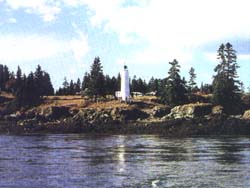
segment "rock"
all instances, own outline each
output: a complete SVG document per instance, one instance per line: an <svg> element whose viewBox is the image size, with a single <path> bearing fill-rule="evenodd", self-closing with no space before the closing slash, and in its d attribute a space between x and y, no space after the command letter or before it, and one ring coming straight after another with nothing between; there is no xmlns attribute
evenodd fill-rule
<svg viewBox="0 0 250 188"><path fill-rule="evenodd" d="M116 108L111 111L111 113L112 119L117 120L123 121L126 120L124 121L130 120L145 119L150 116L146 113L137 108Z"/></svg>
<svg viewBox="0 0 250 188"><path fill-rule="evenodd" d="M212 104L210 103L193 103L189 104L177 106L172 109L171 108L171 113L167 116L169 117L177 119L180 118L190 118L201 117L210 114L212 111Z"/></svg>
<svg viewBox="0 0 250 188"><path fill-rule="evenodd" d="M72 116L76 115L79 111L79 109L70 109L70 111L69 111L71 115Z"/></svg>
<svg viewBox="0 0 250 188"><path fill-rule="evenodd" d="M48 108L47 108L43 110L42 111L39 115L42 116L47 119L58 119L68 117L71 115L69 111L70 108L65 106L53 106Z"/></svg>
<svg viewBox="0 0 250 188"><path fill-rule="evenodd" d="M148 117L149 115L146 113L136 108L115 108L113 109L87 109L81 110L71 119L75 122L81 124L87 123L94 124L102 124L104 123L109 124L131 120L144 119Z"/></svg>
<svg viewBox="0 0 250 188"><path fill-rule="evenodd" d="M35 119L28 119L26 120L21 120L17 122L17 125L22 126L34 126L38 124L38 121Z"/></svg>
<svg viewBox="0 0 250 188"><path fill-rule="evenodd" d="M35 108L33 108L29 110L24 113L25 120L26 119L32 119L36 117L37 112Z"/></svg>
<svg viewBox="0 0 250 188"><path fill-rule="evenodd" d="M242 115L238 114L240 115L230 115L229 118L239 119L242 118Z"/></svg>
<svg viewBox="0 0 250 188"><path fill-rule="evenodd" d="M4 120L11 121L18 121L18 116L15 114L8 114L10 115L5 115L4 118Z"/></svg>
<svg viewBox="0 0 250 188"><path fill-rule="evenodd" d="M212 109L212 114L215 115L219 115L223 114L223 107L220 105L216 105L218 106L214 106Z"/></svg>
<svg viewBox="0 0 250 188"><path fill-rule="evenodd" d="M154 117L160 118L170 113L171 109L170 107L166 106L162 107L156 106L152 109L152 111L150 115Z"/></svg>
<svg viewBox="0 0 250 188"><path fill-rule="evenodd" d="M243 115L242 118L245 119L249 119L250 121L250 110L246 110Z"/></svg>

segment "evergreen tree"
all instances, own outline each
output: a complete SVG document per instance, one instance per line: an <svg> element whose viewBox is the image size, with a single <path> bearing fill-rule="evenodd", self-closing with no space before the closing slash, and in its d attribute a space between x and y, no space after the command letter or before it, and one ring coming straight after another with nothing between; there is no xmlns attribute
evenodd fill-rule
<svg viewBox="0 0 250 188"><path fill-rule="evenodd" d="M222 76L227 78L225 79L233 79L235 83L239 83L240 82L234 79L238 78L237 72L237 68L239 68L239 67L236 61L237 61L236 51L234 50L232 45L230 43L226 43L226 45L222 44L220 46L217 52L218 53L217 58L218 59L220 60L220 63L216 66L214 70L217 74L218 75L224 75Z"/></svg>
<svg viewBox="0 0 250 188"><path fill-rule="evenodd" d="M38 104L41 100L39 92L38 87L36 84L36 82L35 78L34 73L31 72L26 79L26 76L24 75L21 85L18 90L16 94L16 99L18 107L19 106L32 106Z"/></svg>
<svg viewBox="0 0 250 188"><path fill-rule="evenodd" d="M74 83L72 79L70 82L68 94L70 95L74 95L75 93L75 89L74 91L75 86L74 88Z"/></svg>
<svg viewBox="0 0 250 188"><path fill-rule="evenodd" d="M191 92L193 92L195 88L197 88L196 82L195 81L196 77L195 70L192 66L189 72L190 78L188 82L189 90Z"/></svg>
<svg viewBox="0 0 250 188"><path fill-rule="evenodd" d="M43 84L43 72L40 65L38 65L34 74L34 77L37 87L38 85L37 89L38 91L37 92L39 95L40 96L44 95L43 94L43 87L41 87ZM29 79L29 76L28 77Z"/></svg>
<svg viewBox="0 0 250 188"><path fill-rule="evenodd" d="M112 89L110 94L115 96L115 92L119 90L118 87L118 86L120 83L119 84L117 78L113 76L111 79L111 84L110 84Z"/></svg>
<svg viewBox="0 0 250 188"><path fill-rule="evenodd" d="M23 83L22 72L20 66L18 66L16 74L16 77L14 79L13 84L12 88L13 86L13 94L16 95L18 94L16 93L21 91L18 91L22 88L20 87L23 87Z"/></svg>
<svg viewBox="0 0 250 188"><path fill-rule="evenodd" d="M150 92L156 92L156 94L159 93L159 88L160 84L159 83L159 79L154 79L154 77L152 77L149 81L147 90Z"/></svg>
<svg viewBox="0 0 250 188"><path fill-rule="evenodd" d="M37 84L34 74L31 72L28 76L27 78L25 90L24 93L25 91L24 100L25 104L30 105L38 104L40 101L40 92L38 87L40 87Z"/></svg>
<svg viewBox="0 0 250 188"><path fill-rule="evenodd" d="M48 95L52 95L54 94L54 90L51 82L49 74L47 72L43 71L40 65L38 65L34 74L34 78L37 86L38 93L40 97Z"/></svg>
<svg viewBox="0 0 250 188"><path fill-rule="evenodd" d="M215 104L218 104L223 106L225 110L226 113L235 113L239 110L239 106L241 102L240 100L239 87L239 81L235 79L238 78L237 73L237 68L239 68L238 64L236 62L237 59L236 52L230 43L225 44L227 45L222 44L219 48L218 51L218 58L221 62L216 66L214 70L216 73L215 77L214 75L213 86L213 99Z"/></svg>
<svg viewBox="0 0 250 188"><path fill-rule="evenodd" d="M63 86L63 93L62 91L63 95L69 95L69 91L68 93L69 89L69 84L66 77L64 77Z"/></svg>
<svg viewBox="0 0 250 188"><path fill-rule="evenodd" d="M135 74L131 82L131 91L134 92L139 92L139 85L136 77Z"/></svg>
<svg viewBox="0 0 250 188"><path fill-rule="evenodd" d="M0 91L4 90L3 89L3 74L4 74L3 70L3 66L4 65L0 64Z"/></svg>
<svg viewBox="0 0 250 188"><path fill-rule="evenodd" d="M10 77L10 73L8 67L5 65L1 65L0 63L0 91L6 91L6 87L5 87L7 82L9 81Z"/></svg>
<svg viewBox="0 0 250 188"><path fill-rule="evenodd" d="M166 84L165 88L161 96L161 100L166 104L173 105L171 106L179 105L185 103L187 99L185 94L186 94L187 91L186 90L184 81L181 78L179 73L180 71L180 65L179 65L177 60L174 59L173 62L169 62L169 63L171 66L168 73L170 75L167 77Z"/></svg>
<svg viewBox="0 0 250 188"><path fill-rule="evenodd" d="M42 95L46 96L50 95L54 95L54 90L53 86L51 82L50 75L46 72L44 72L43 79L43 83L42 81L43 85L43 90Z"/></svg>
<svg viewBox="0 0 250 188"><path fill-rule="evenodd" d="M90 76L90 82L88 90L88 94L93 97L96 99L94 100L96 100L98 96L105 96L106 93L105 88L105 79L103 73L101 62L99 57L95 57L94 61L91 67Z"/></svg>
<svg viewBox="0 0 250 188"><path fill-rule="evenodd" d="M115 82L117 82L115 77L113 76L111 79L108 74L107 76L106 74L105 79L105 85L107 94L111 95L115 95L116 87L117 83Z"/></svg>
<svg viewBox="0 0 250 188"><path fill-rule="evenodd" d="M75 87L75 93L79 93L81 89L81 82L79 78L78 77Z"/></svg>
<svg viewBox="0 0 250 188"><path fill-rule="evenodd" d="M121 87L121 76L119 72L116 79L116 87L115 91L120 91Z"/></svg>
<svg viewBox="0 0 250 188"><path fill-rule="evenodd" d="M213 86L210 84L203 84L202 82L201 88L201 92L205 94L209 94L213 93Z"/></svg>
<svg viewBox="0 0 250 188"><path fill-rule="evenodd" d="M90 82L90 74L86 72L85 73L85 74L83 78L82 85L82 89L83 91L87 89L88 89Z"/></svg>

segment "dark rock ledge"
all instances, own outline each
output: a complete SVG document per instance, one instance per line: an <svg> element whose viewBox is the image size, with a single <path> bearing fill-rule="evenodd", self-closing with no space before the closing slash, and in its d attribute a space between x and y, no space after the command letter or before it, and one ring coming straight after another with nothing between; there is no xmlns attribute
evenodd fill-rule
<svg viewBox="0 0 250 188"><path fill-rule="evenodd" d="M31 110L24 113L19 112L1 117L0 128L0 132L6 134L47 133L86 133L109 134L155 134L179 137L183 136L198 135L250 135L250 112L246 111L243 115L233 116L224 115L222 106L214 106L209 103L197 103L193 104L189 104L176 107L170 110L169 108L163 107L152 108L152 111L144 111L139 108L134 107L126 108L119 107L115 108L95 109L87 108L89 109L71 110L66 107L51 107L41 112L36 111L36 109Z"/></svg>

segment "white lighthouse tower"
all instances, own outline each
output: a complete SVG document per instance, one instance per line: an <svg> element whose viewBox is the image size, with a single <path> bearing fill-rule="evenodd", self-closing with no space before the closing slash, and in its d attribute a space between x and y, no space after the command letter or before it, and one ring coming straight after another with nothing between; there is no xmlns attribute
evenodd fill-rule
<svg viewBox="0 0 250 188"><path fill-rule="evenodd" d="M126 65L125 64L121 72L121 89L120 94L122 101L126 101L126 102L130 100L130 94L129 79L129 74L128 69Z"/></svg>

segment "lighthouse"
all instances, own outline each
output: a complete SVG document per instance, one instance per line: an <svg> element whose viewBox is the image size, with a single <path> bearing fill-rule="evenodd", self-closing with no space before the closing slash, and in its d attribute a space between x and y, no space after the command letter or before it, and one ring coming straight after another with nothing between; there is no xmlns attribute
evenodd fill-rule
<svg viewBox="0 0 250 188"><path fill-rule="evenodd" d="M121 72L121 87L120 94L122 101L128 102L130 98L130 94L129 79L129 74L128 69L126 65L125 64Z"/></svg>

